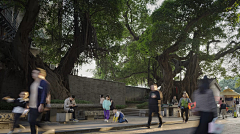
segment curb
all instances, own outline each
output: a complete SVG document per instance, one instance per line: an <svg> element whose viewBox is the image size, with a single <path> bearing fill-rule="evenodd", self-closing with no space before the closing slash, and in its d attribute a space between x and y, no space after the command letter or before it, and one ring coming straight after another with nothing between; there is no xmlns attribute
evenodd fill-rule
<svg viewBox="0 0 240 134"><path fill-rule="evenodd" d="M124 124L120 126L107 127L97 128L89 128L77 130L59 130L55 131L55 134L69 134L82 133L97 132L102 132L112 130L119 130L133 128L141 127L145 127L146 125L146 123L142 123L140 124L136 124L130 125ZM178 123L183 121L166 121L168 122L163 122L163 124L172 123L176 123L174 122ZM158 125L158 123L157 122L153 122L152 121L151 126L154 125ZM21 132L18 134L30 134L30 132ZM189 119L189 121L195 121L200 119Z"/></svg>
<svg viewBox="0 0 240 134"><path fill-rule="evenodd" d="M81 130L73 130L63 131L65 130L56 131L55 134L64 134L83 133L96 132L114 130L119 130L133 128L141 127L145 127L146 125L146 123L142 123L142 124L129 125L123 126L110 127L96 128ZM178 123L179 122L183 122L181 121L166 121L168 122L163 122L163 124L170 123L174 123L174 122ZM153 122L153 123L150 124L152 125L158 125L158 123L157 122ZM192 119L188 121L194 121L199 119Z"/></svg>

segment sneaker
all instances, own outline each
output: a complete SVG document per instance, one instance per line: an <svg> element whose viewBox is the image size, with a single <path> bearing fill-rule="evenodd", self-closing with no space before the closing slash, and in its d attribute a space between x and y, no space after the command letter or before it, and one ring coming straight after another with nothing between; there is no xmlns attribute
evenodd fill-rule
<svg viewBox="0 0 240 134"><path fill-rule="evenodd" d="M13 132L14 131L10 131L6 134L12 134Z"/></svg>
<svg viewBox="0 0 240 134"><path fill-rule="evenodd" d="M128 120L126 119L125 120L128 124Z"/></svg>
<svg viewBox="0 0 240 134"><path fill-rule="evenodd" d="M186 120L185 123L188 123Z"/></svg>
<svg viewBox="0 0 240 134"><path fill-rule="evenodd" d="M149 125L145 126L149 129L150 129L150 126Z"/></svg>
<svg viewBox="0 0 240 134"><path fill-rule="evenodd" d="M108 122L108 120L105 121Z"/></svg>
<svg viewBox="0 0 240 134"><path fill-rule="evenodd" d="M79 122L79 120L75 119L74 118L73 122Z"/></svg>
<svg viewBox="0 0 240 134"><path fill-rule="evenodd" d="M162 126L162 124L159 124L158 128L161 128Z"/></svg>
<svg viewBox="0 0 240 134"><path fill-rule="evenodd" d="M108 119L103 120L106 122L107 120Z"/></svg>

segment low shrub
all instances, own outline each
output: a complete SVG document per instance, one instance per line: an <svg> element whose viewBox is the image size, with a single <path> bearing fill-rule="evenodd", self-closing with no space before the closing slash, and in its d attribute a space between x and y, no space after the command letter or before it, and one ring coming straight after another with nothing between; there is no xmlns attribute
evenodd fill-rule
<svg viewBox="0 0 240 134"><path fill-rule="evenodd" d="M75 102L78 104L92 104L92 102L84 100L79 100L75 99ZM54 99L55 100L51 100L52 105L53 103L58 104L64 104L64 101L66 100L62 100Z"/></svg>
<svg viewBox="0 0 240 134"><path fill-rule="evenodd" d="M144 102L145 101L126 101L127 104L140 104Z"/></svg>
<svg viewBox="0 0 240 134"><path fill-rule="evenodd" d="M127 105L116 105L116 109L123 109L127 107Z"/></svg>
<svg viewBox="0 0 240 134"><path fill-rule="evenodd" d="M143 102L145 103L139 104L137 106L138 109L143 109L148 108L148 102Z"/></svg>
<svg viewBox="0 0 240 134"><path fill-rule="evenodd" d="M13 103L8 103L5 101L0 101L0 110L12 110L15 106L15 104Z"/></svg>

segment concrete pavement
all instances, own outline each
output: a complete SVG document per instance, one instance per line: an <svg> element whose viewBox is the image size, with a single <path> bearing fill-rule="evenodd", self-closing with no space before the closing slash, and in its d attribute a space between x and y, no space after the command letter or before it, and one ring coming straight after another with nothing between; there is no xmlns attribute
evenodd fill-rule
<svg viewBox="0 0 240 134"><path fill-rule="evenodd" d="M109 123L104 122L103 119L93 120L79 120L81 121L77 123L73 122L70 122L65 124L53 123L45 123L45 128L49 130L52 129L54 129L56 134L63 134L80 133L95 132L99 132L113 130L125 129L129 128L144 127L147 123L148 118L146 117L130 116L126 116L127 120L128 118L129 123L113 123L107 122ZM172 123L176 122L180 123L182 122L182 118L163 118L163 122L166 124L167 123ZM31 132L30 131L29 127L25 127L27 128L20 133L23 134L28 134ZM152 124L152 125L156 125L158 124L158 120L157 117L153 117ZM5 129L1 129L0 132L0 134L5 134L10 130ZM198 120L198 117L194 116L191 116L189 120ZM17 128L16 131L17 133Z"/></svg>

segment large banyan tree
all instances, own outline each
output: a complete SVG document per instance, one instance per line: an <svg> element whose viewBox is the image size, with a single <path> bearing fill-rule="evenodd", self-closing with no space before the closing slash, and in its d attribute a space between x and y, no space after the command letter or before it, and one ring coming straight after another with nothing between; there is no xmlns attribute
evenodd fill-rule
<svg viewBox="0 0 240 134"><path fill-rule="evenodd" d="M98 58L112 51L117 51L118 45L112 42L120 38L123 30L123 26L119 19L123 8L123 0L15 0L11 1L5 0L4 4L6 8L11 8L13 7L17 10L25 13L16 34L12 42L0 41L0 54L2 55L0 61L5 64L6 68L20 70L23 72L23 83L24 87L28 88L32 81L31 72L35 67L41 67L47 71L47 75L46 79L51 83L52 98L63 99L69 95L68 76L76 64L82 64L88 62L89 59ZM41 51L41 53L35 57L30 51L30 47L31 43L36 45ZM49 68L50 63L58 66L53 70Z"/></svg>
<svg viewBox="0 0 240 134"><path fill-rule="evenodd" d="M134 25L127 29L132 37L126 44L121 47L123 59L117 59L116 62L109 58L99 60L98 65L101 69L97 68L95 71L97 77L124 82L134 85L145 83L150 84L151 82L155 82L160 86L165 98L165 102L173 96L172 90L178 87L178 98L181 97L181 92L186 91L191 95L197 87L197 79L203 74L207 74L205 71L206 67L210 67L214 61L221 60L224 56L238 53L240 46L238 39L238 32L233 33L234 30L238 30L238 15L237 10L239 7L239 1L235 0L230 0L226 1L222 0L165 0L159 8L154 11L149 18L151 20L147 24L146 28L140 33L133 33ZM221 70L221 64L217 64L215 68ZM182 74L183 78L179 80L179 74ZM109 67L101 63L109 63ZM130 10L134 10L131 7Z"/></svg>

